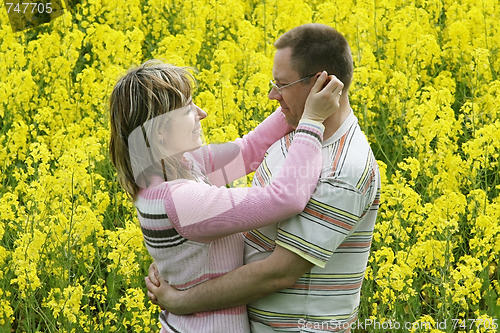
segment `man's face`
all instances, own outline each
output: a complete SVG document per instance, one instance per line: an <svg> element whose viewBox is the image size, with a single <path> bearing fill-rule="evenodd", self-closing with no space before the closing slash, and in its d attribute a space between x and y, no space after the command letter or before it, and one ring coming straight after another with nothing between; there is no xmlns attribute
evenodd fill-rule
<svg viewBox="0 0 500 333"><path fill-rule="evenodd" d="M294 127L297 126L304 110L305 102L312 87L315 81L314 77L292 85L285 88L281 89L281 94L276 88L272 88L268 96L270 100L277 100L280 104L281 110L285 116L287 123ZM274 58L273 73L274 80L279 87L289 84L301 79L299 73L292 68L291 61L292 49L289 47L277 50Z"/></svg>

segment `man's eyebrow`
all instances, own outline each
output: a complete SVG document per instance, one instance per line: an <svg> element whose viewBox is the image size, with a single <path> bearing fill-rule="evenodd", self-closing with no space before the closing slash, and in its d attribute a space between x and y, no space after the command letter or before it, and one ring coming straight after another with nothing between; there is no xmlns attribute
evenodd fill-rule
<svg viewBox="0 0 500 333"><path fill-rule="evenodd" d="M275 82L282 83L280 84L285 84L291 82L291 80L281 77L276 77L278 78L274 78Z"/></svg>
<svg viewBox="0 0 500 333"><path fill-rule="evenodd" d="M283 81L279 78L273 78L274 82L277 83L282 84Z"/></svg>

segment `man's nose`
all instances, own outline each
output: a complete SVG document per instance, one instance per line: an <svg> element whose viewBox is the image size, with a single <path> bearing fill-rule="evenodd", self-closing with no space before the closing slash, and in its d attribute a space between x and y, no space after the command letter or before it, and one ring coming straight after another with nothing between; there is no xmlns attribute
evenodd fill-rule
<svg viewBox="0 0 500 333"><path fill-rule="evenodd" d="M282 96L275 87L271 87L271 89L268 95L268 98L271 100L281 100Z"/></svg>

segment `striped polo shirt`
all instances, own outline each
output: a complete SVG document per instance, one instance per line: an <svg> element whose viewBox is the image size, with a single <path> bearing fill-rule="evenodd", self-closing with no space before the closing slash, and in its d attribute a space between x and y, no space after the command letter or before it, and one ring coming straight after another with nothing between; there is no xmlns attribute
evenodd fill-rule
<svg viewBox="0 0 500 333"><path fill-rule="evenodd" d="M249 305L248 309L253 333L272 332L347 332L356 320L360 299L360 292L365 273L380 196L380 176L377 164L369 144L360 128L356 117L352 111L334 135L323 142L323 168L315 192L303 212L282 222L245 233L245 263L263 259L270 255L277 244L297 254L315 265L310 271L297 280L294 286L261 299ZM279 171L285 159L294 136L293 132L286 135L269 148L263 162L256 172L253 181L253 186L264 186L270 183Z"/></svg>

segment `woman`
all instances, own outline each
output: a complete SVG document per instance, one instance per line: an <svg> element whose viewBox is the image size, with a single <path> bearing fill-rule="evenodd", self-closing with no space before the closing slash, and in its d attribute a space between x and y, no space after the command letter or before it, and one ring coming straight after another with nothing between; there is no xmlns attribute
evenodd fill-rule
<svg viewBox="0 0 500 333"><path fill-rule="evenodd" d="M147 248L155 262L162 277L177 289L186 289L243 265L243 239L240 232L257 228L288 218L301 212L311 196L319 177L322 159L320 152L324 128L321 122L338 109L338 93L342 89L331 82L321 89L327 80L326 72L319 75L306 103L304 114L298 126L282 171L269 186L249 188L228 188L224 185L253 171L259 166L269 146L293 129L286 122L282 113L278 110L261 123L256 129L243 137L227 144L202 146L200 120L206 117L206 113L192 102L191 95L193 77L184 69L152 60L130 71L118 81L110 97L110 116L111 126L110 155L122 185L134 202ZM162 332L250 332L246 310L243 306L224 310L180 316L165 312L161 313Z"/></svg>

